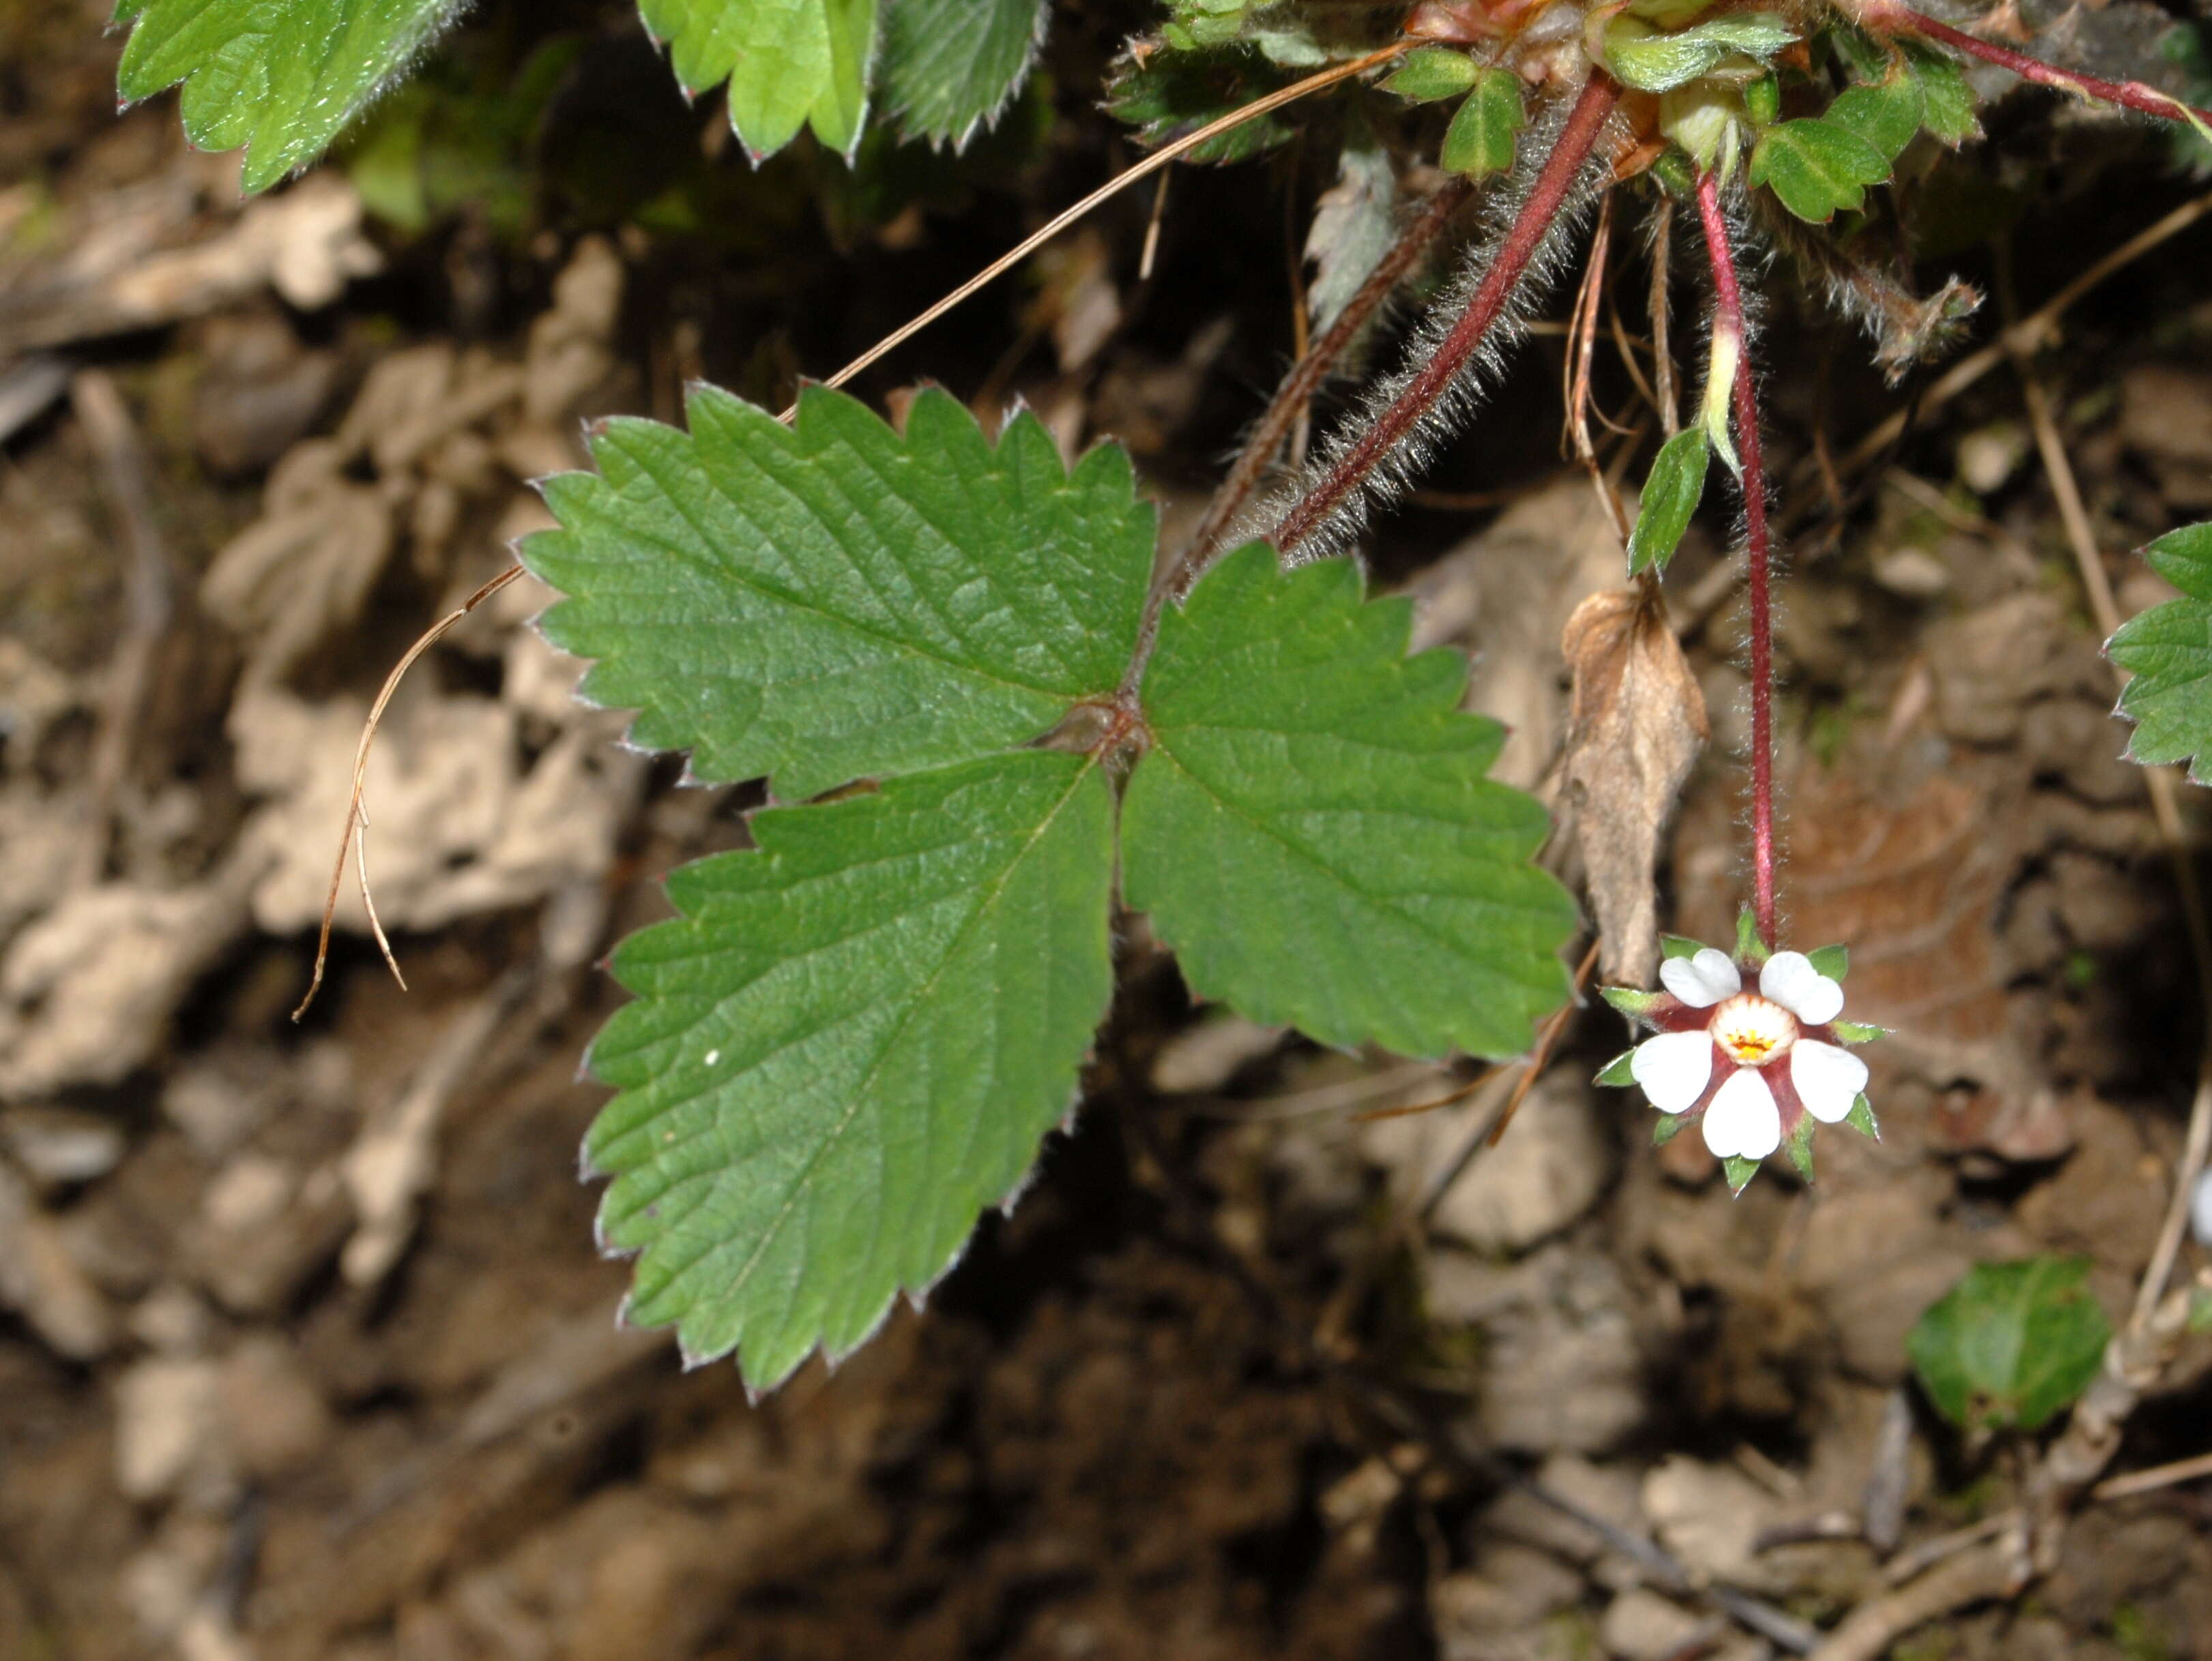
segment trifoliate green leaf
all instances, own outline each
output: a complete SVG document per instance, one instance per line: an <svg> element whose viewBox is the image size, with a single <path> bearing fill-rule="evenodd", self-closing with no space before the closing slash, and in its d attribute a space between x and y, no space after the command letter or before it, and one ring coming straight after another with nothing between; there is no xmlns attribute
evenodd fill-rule
<svg viewBox="0 0 2212 1661"><path fill-rule="evenodd" d="M809 123L825 146L848 156L859 142L866 112L878 0L639 0L640 13L648 31L668 47L672 70L688 97L727 82L728 118L741 141L756 158L780 150Z"/></svg>
<svg viewBox="0 0 2212 1661"><path fill-rule="evenodd" d="M1882 81L1853 85L1832 101L1823 114L1823 118L1858 136L1888 161L1893 162L1922 128L1925 103L1919 80L1901 70Z"/></svg>
<svg viewBox="0 0 2212 1661"><path fill-rule="evenodd" d="M1455 113L1442 143L1438 163L1446 172L1480 179L1510 169L1513 164L1519 135L1527 120L1522 83L1516 73L1501 68L1482 70L1474 88Z"/></svg>
<svg viewBox="0 0 2212 1661"><path fill-rule="evenodd" d="M131 27L118 74L119 94L127 101L143 100L183 82L182 120L193 144L210 151L246 148L243 188L258 192L318 159L342 129L462 10L466 0L118 0L113 20Z"/></svg>
<svg viewBox="0 0 2212 1661"><path fill-rule="evenodd" d="M1710 458L1710 446L1702 427L1688 427L1668 439L1655 459L1642 494L1638 518L1627 548L1631 574L1655 567L1662 572L1676 549L1701 499Z"/></svg>
<svg viewBox="0 0 2212 1661"><path fill-rule="evenodd" d="M1931 1403L1952 1422L1973 1431L2035 1430L2075 1401L2098 1375L2111 1336L2110 1323L2087 1286L2089 1258L2044 1256L2011 1263L1976 1264L1953 1289L1923 1314L1906 1341L1910 1359Z"/></svg>
<svg viewBox="0 0 2212 1661"><path fill-rule="evenodd" d="M1856 210L1863 204L1865 186L1885 181L1890 175L1890 163L1871 142L1842 125L1819 118L1784 121L1765 130L1752 153L1747 175L1751 184L1768 185L1791 215L1810 222L1825 222L1838 210Z"/></svg>
<svg viewBox="0 0 2212 1661"><path fill-rule="evenodd" d="M1595 1076L1594 1083L1615 1088L1628 1088L1635 1082L1632 1069L1634 1050L1631 1049L1620 1054Z"/></svg>
<svg viewBox="0 0 2212 1661"><path fill-rule="evenodd" d="M1936 139L1953 148L1979 135L1976 98L1959 64L1941 52L1917 42L1905 45L1905 60L1923 95L1923 125Z"/></svg>
<svg viewBox="0 0 2212 1661"><path fill-rule="evenodd" d="M1478 64L1465 52L1443 47L1427 46L1407 52L1396 70L1382 82L1382 89L1413 102L1432 101L1455 96L1471 89L1478 76Z"/></svg>
<svg viewBox="0 0 2212 1661"><path fill-rule="evenodd" d="M1815 949L1805 955L1816 973L1829 979L1841 982L1847 977L1849 964L1848 948L1839 944Z"/></svg>
<svg viewBox="0 0 2212 1661"><path fill-rule="evenodd" d="M1643 91L1663 92L1696 80L1731 58L1765 59L1797 39L1796 33L1783 18L1766 13L1733 13L1672 33L1661 33L1632 15L1616 17L1604 32L1604 52L1607 65L1623 83Z"/></svg>
<svg viewBox="0 0 2212 1661"><path fill-rule="evenodd" d="M964 146L980 126L994 122L1024 81L1043 41L1050 11L1049 0L897 0L886 9L878 75L883 103L907 133L957 149Z"/></svg>
<svg viewBox="0 0 2212 1661"><path fill-rule="evenodd" d="M784 799L799 799L857 778L949 762L1029 742L1055 725L1073 702L1115 691L1133 653L1153 557L1154 511L1137 499L1126 454L1102 446L1066 473L1049 433L1027 414L1011 421L994 446L957 401L933 391L915 400L902 438L854 399L819 388L805 392L793 428L723 391L700 388L690 397L689 433L641 419L605 422L591 441L599 473L556 476L544 493L562 529L528 539L524 562L567 597L544 621L549 640L596 664L580 689L599 704L638 710L633 741L653 749L690 749L696 777L724 781L768 774Z"/></svg>
<svg viewBox="0 0 2212 1661"><path fill-rule="evenodd" d="M1339 560L1279 572L1271 549L1255 543L1223 559L1164 620L1141 691L1151 745L1129 783L1123 809L1124 892L1177 954L1192 987L1265 1024L1292 1024L1326 1044L1376 1043L1407 1055L1510 1054L1528 1047L1534 1020L1561 1005L1568 988L1559 955L1576 915L1565 890L1529 862L1547 831L1546 815L1534 800L1485 777L1503 737L1496 724L1458 712L1467 666L1448 651L1406 657L1413 611L1404 601L1364 602L1358 570Z"/></svg>
<svg viewBox="0 0 2212 1661"><path fill-rule="evenodd" d="M1137 128L1139 141L1151 149L1174 141L1291 82L1291 77L1248 45L1232 45L1203 51L1159 51L1142 62L1123 58L1109 84L1105 106L1113 116ZM1185 161L1227 164L1245 160L1288 142L1295 130L1278 115L1265 115L1245 121L1185 153Z"/></svg>
<svg viewBox="0 0 2212 1661"><path fill-rule="evenodd" d="M592 1070L621 1091L590 1130L586 1166L613 1177L599 1215L604 1245L639 1254L627 1318L639 1326L675 1325L689 1360L737 1353L749 1385L773 1387L819 1345L834 1359L864 1343L901 1290L917 1299L948 1269L983 1209L1008 1199L1034 1161L1040 1137L1071 1109L1080 1063L1111 994L1108 906L1113 870L1111 791L1090 758L1031 749L902 778L875 793L755 817L756 850L719 856L678 870L668 886L681 918L633 935L615 954L614 973L638 999L618 1012L592 1049Z"/></svg>
<svg viewBox="0 0 2212 1661"><path fill-rule="evenodd" d="M2147 766L2191 761L2191 779L2203 784L2208 774L2201 755L2212 743L2212 523L2172 531L2146 546L2142 555L2157 573L2182 591L2182 597L2152 607L2124 624L2106 646L2111 662L2133 676L2120 696L2118 713L2136 724L2127 750L2128 758Z"/></svg>

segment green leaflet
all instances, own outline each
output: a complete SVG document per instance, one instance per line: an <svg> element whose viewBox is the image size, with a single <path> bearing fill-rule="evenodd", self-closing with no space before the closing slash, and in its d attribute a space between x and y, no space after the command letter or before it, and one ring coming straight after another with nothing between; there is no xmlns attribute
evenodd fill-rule
<svg viewBox="0 0 2212 1661"><path fill-rule="evenodd" d="M2182 591L2182 597L2152 607L2124 624L2107 643L2106 652L2113 664L2133 676L2120 697L2118 713L2136 724L2126 755L2144 766L2189 761L2191 779L2202 784L2206 778L2201 754L2212 740L2212 523L2185 528L2160 537L2142 549L2142 556L2158 573Z"/></svg>
<svg viewBox="0 0 2212 1661"><path fill-rule="evenodd" d="M1443 47L1429 46L1413 49L1401 59L1398 68L1382 82L1382 89L1414 102L1431 101L1459 95L1471 89L1479 76L1478 64L1468 53Z"/></svg>
<svg viewBox="0 0 2212 1661"><path fill-rule="evenodd" d="M1766 130L1752 154L1747 177L1753 185L1767 185L1790 214L1810 222L1824 222L1839 210L1856 210L1863 204L1865 186L1885 181L1890 175L1890 162L1874 144L1843 125L1820 118L1784 121Z"/></svg>
<svg viewBox="0 0 2212 1661"><path fill-rule="evenodd" d="M119 96L129 102L146 99L180 83L183 126L194 144L211 151L245 148L244 189L258 192L319 158L341 130L460 13L466 0L118 0L114 21L131 25L118 75Z"/></svg>
<svg viewBox="0 0 2212 1661"><path fill-rule="evenodd" d="M878 0L639 0L639 11L649 33L667 45L678 82L690 96L726 82L731 125L757 159L779 150L810 123L824 145L848 156L859 140L865 114L877 21Z"/></svg>
<svg viewBox="0 0 2212 1661"><path fill-rule="evenodd" d="M1926 106L1919 79L1902 70L1885 80L1851 86L1831 102L1821 118L1863 139L1887 161L1893 162L1922 127Z"/></svg>
<svg viewBox="0 0 2212 1661"><path fill-rule="evenodd" d="M2011 1263L1977 1264L1921 1318L1906 1341L1912 1365L1932 1403L1952 1422L1971 1430L2035 1430L2075 1401L2097 1376L2111 1337L2110 1323L2087 1287L2088 1258L2044 1256Z"/></svg>
<svg viewBox="0 0 2212 1661"><path fill-rule="evenodd" d="M908 133L959 149L965 146L979 127L994 122L1024 81L1045 37L1050 0L895 0L886 9L878 73L884 105Z"/></svg>
<svg viewBox="0 0 2212 1661"><path fill-rule="evenodd" d="M902 439L855 400L817 388L805 393L793 428L720 391L700 389L690 399L690 433L640 419L605 422L592 441L600 473L558 476L544 490L562 529L530 538L522 556L533 573L567 596L544 619L549 640L597 661L580 690L597 703L638 710L633 741L650 749L690 749L698 778L724 781L768 774L784 799L801 798L856 779L952 761L1029 742L1054 726L1074 701L1114 691L1133 653L1152 559L1155 512L1136 498L1126 454L1102 446L1066 473L1050 437L1031 415L1018 416L993 446L955 399L933 391L915 400Z"/></svg>
<svg viewBox="0 0 2212 1661"><path fill-rule="evenodd" d="M1559 955L1576 916L1567 894L1529 860L1547 833L1545 815L1534 801L1485 777L1501 739L1496 724L1457 712L1467 666L1449 652L1405 656L1413 610L1402 600L1364 603L1357 569L1333 560L1279 573L1270 549L1255 543L1226 556L1164 620L1142 692L1152 748L1137 767L1122 806L1124 894L1176 950L1193 988L1265 1023L1291 1023L1327 1044L1374 1042L1407 1055L1512 1054L1528 1046L1534 1021L1560 1005L1568 988Z"/></svg>
<svg viewBox="0 0 2212 1661"><path fill-rule="evenodd" d="M586 1162L613 1178L599 1217L605 1245L641 1253L627 1318L643 1327L674 1324L690 1360L738 1352L749 1385L771 1388L819 1344L835 1359L866 1341L900 1290L919 1298L950 1266L982 1209L1009 1198L1034 1160L1039 1138L1072 1108L1079 1065L1111 994L1107 909L1113 869L1111 795L1100 768L1084 756L1029 750L896 779L875 794L756 816L757 850L708 858L674 874L669 890L683 917L635 934L617 951L613 971L638 999L617 1014L592 1050L593 1071L622 1091L591 1129Z"/></svg>
<svg viewBox="0 0 2212 1661"><path fill-rule="evenodd" d="M1455 113L1442 143L1438 164L1447 172L1480 179L1508 170L1513 166L1519 135L1527 120L1522 80L1515 72L1499 68L1481 70L1471 92Z"/></svg>
<svg viewBox="0 0 2212 1661"><path fill-rule="evenodd" d="M1624 84L1646 92L1662 92L1680 87L1717 69L1730 58L1766 59L1797 38L1795 31L1780 17L1763 13L1733 13L1672 33L1659 33L1642 19L1626 15L1615 18L1604 33L1604 52L1607 65Z"/></svg>
<svg viewBox="0 0 2212 1661"><path fill-rule="evenodd" d="M1668 440L1655 459L1640 501L1638 516L1628 545L1629 570L1632 575L1655 566L1662 572L1674 553L1701 499L1710 458L1710 446L1703 427L1688 427Z"/></svg>

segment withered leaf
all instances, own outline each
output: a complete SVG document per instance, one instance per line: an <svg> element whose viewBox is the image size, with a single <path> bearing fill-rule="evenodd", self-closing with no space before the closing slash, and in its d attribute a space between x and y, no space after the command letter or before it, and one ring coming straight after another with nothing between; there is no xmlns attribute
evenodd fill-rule
<svg viewBox="0 0 2212 1661"><path fill-rule="evenodd" d="M1595 592L1578 605L1565 625L1561 645L1573 678L1564 776L1585 868L1587 889L1601 933L1602 975L1609 983L1649 985L1658 955L1654 869L1660 835L1692 762L1711 732L1702 694L1665 616L1656 588L1642 585Z"/></svg>

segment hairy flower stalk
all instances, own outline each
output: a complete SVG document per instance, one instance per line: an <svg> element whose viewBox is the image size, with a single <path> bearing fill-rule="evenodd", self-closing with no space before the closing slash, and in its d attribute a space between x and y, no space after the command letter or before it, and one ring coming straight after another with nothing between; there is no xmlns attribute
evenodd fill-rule
<svg viewBox="0 0 2212 1661"><path fill-rule="evenodd" d="M1771 553L1753 371L1745 342L1743 305L1716 173L1706 170L1698 177L1698 200L1715 287L1714 361L1718 366L1733 361L1733 406L1745 511L1750 644L1752 821L1754 917L1759 938L1771 951L1777 945L1774 811L1773 801Z"/></svg>
<svg viewBox="0 0 2212 1661"><path fill-rule="evenodd" d="M1465 393L1469 367L1480 361L1531 274L1556 246L1572 211L1590 157L1621 95L1620 86L1601 69L1589 74L1505 233L1454 320L1439 336L1415 343L1413 368L1386 388L1386 396L1345 439L1334 444L1271 533L1271 540L1285 555L1357 527L1358 507L1379 477L1388 476L1434 412Z"/></svg>

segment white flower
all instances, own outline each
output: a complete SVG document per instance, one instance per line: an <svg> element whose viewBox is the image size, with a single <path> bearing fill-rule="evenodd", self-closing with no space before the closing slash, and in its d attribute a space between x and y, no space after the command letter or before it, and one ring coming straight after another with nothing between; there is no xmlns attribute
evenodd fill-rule
<svg viewBox="0 0 2212 1661"><path fill-rule="evenodd" d="M1765 1159L1796 1134L1805 1113L1825 1124L1848 1118L1869 1081L1867 1065L1838 1042L1831 1026L1843 1012L1843 988L1802 953L1787 950L1769 956L1759 971L1756 990L1746 990L1744 965L1711 947L1664 961L1659 972L1667 992L1644 1016L1660 1030L1628 1057L1628 1072L1658 1111L1673 1116L1700 1115L1705 1144L1720 1158ZM2212 1187L2197 1197L2199 1230L2212 1237Z"/></svg>

